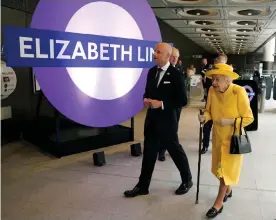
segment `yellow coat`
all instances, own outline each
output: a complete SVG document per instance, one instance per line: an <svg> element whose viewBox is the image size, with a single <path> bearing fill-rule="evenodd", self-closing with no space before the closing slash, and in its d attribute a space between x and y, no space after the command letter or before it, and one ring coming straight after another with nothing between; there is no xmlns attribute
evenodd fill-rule
<svg viewBox="0 0 276 220"><path fill-rule="evenodd" d="M217 121L224 118L233 119L237 118L236 125L236 133L239 134L239 128L241 120L240 116L243 117L242 128L252 123L254 119L250 106L250 102L246 91L243 87L233 84L231 84L229 88L224 93L216 92L212 86L209 90L208 97L206 106L206 110L204 114L206 118L206 122L213 119L212 151L212 172L218 179L223 178L226 185L238 184L239 179L241 170L243 155L234 155L230 154L230 142L233 131L234 125L220 126Z"/></svg>

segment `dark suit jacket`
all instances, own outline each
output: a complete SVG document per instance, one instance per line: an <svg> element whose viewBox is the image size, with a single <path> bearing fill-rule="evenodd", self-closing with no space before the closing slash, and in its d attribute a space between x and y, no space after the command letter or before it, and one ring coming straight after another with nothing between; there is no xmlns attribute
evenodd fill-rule
<svg viewBox="0 0 276 220"><path fill-rule="evenodd" d="M207 71L209 69L209 65L208 64L206 65L202 65L201 69L200 74L204 79L205 75L205 74L201 72L203 71Z"/></svg>
<svg viewBox="0 0 276 220"><path fill-rule="evenodd" d="M161 101L163 101L164 109L161 108L157 109L148 109L145 123L144 132L145 135L164 135L168 136L177 134L178 124L178 115L177 110L187 104L187 98L184 77L185 76L181 73L174 67L170 65L160 82L157 88L156 83L157 66L150 69L148 73L146 87L145 91L144 98L149 98Z"/></svg>

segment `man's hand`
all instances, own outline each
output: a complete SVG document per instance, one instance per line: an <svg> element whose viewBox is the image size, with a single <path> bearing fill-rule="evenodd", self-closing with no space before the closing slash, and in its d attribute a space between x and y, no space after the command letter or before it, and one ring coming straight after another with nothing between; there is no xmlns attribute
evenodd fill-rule
<svg viewBox="0 0 276 220"><path fill-rule="evenodd" d="M222 126L233 125L234 123L234 119L230 119L225 118L218 120L218 124Z"/></svg>
<svg viewBox="0 0 276 220"><path fill-rule="evenodd" d="M147 108L151 105L150 104L151 99L145 98L144 98L143 102L145 107Z"/></svg>
<svg viewBox="0 0 276 220"><path fill-rule="evenodd" d="M162 106L162 101L156 100L150 100L150 104L151 108L155 109L163 107Z"/></svg>

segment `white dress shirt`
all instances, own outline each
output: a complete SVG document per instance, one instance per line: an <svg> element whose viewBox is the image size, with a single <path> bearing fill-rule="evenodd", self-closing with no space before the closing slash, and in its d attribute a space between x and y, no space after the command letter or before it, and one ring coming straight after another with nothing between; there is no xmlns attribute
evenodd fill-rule
<svg viewBox="0 0 276 220"><path fill-rule="evenodd" d="M165 66L161 67L157 67L160 68L163 70L160 72L158 83L157 86L158 88L159 84L161 81L166 72L170 65L170 62L168 62Z"/></svg>
<svg viewBox="0 0 276 220"><path fill-rule="evenodd" d="M158 82L157 86L158 88L159 84L161 81L166 72L170 65L170 62L167 63L167 64L162 67L158 67L160 66L157 67L162 69L162 71L160 73ZM161 100L162 104L162 110L164 110L163 100L162 102Z"/></svg>

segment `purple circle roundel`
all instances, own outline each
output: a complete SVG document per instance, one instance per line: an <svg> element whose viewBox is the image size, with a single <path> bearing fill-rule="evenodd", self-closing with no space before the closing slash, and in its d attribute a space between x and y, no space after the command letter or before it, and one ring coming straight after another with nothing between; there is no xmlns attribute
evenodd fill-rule
<svg viewBox="0 0 276 220"><path fill-rule="evenodd" d="M148 67L137 66L123 66L119 67L113 64L109 66L107 52L101 47L103 52L99 52L98 56L107 63L102 67L97 66L89 67L66 67L62 66L58 67L34 67L34 73L43 92L54 107L71 120L84 125L94 127L107 127L122 123L135 115L142 109L143 105L142 101L148 69ZM53 1L45 0L40 0L32 19L31 28L88 35L90 34L107 37L114 37L156 42L162 41L159 27L154 14L146 0L108 0L104 1L90 0L83 0L71 1L57 0ZM130 51L135 55L136 51L131 51L130 47L126 48L120 52L112 54L113 59L124 59L128 58ZM148 56L139 55L139 61L147 59L152 52L150 49L142 52ZM112 50L120 50L114 43ZM90 50L91 54L96 51Z"/></svg>

